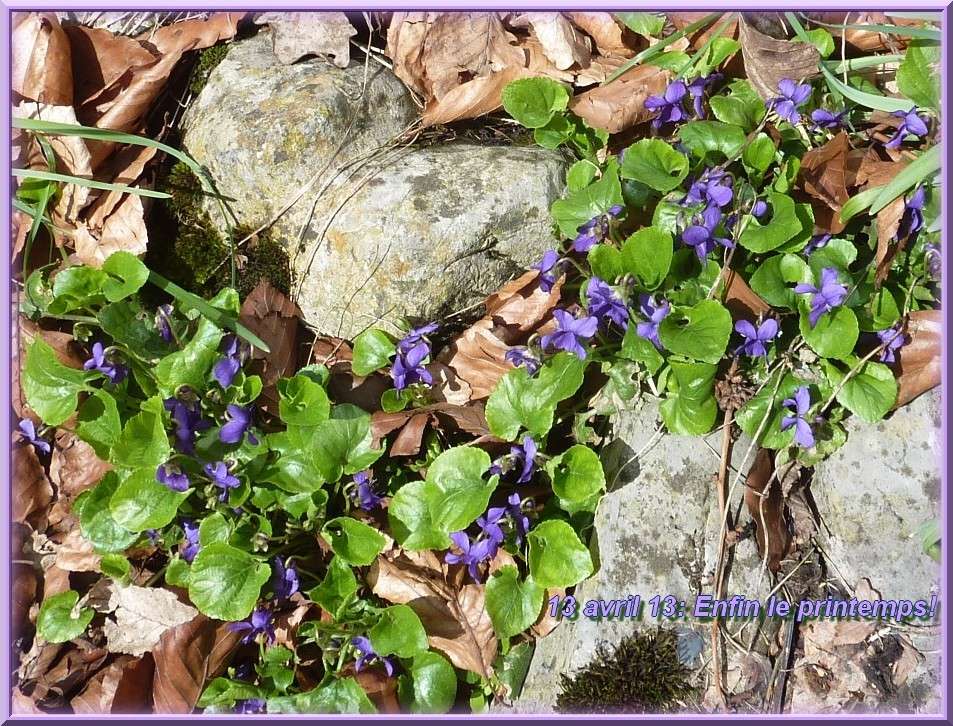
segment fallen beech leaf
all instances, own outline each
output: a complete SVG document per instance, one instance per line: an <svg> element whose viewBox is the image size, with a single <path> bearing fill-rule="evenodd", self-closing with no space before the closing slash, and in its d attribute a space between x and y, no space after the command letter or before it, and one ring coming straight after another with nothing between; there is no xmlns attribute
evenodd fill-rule
<svg viewBox="0 0 953 726"><path fill-rule="evenodd" d="M510 24L515 27L531 27L543 48L544 52L558 70L565 70L575 65L585 67L590 61L591 53L584 36L576 30L564 14L556 12L532 12L520 15L510 20Z"/></svg>
<svg viewBox="0 0 953 726"><path fill-rule="evenodd" d="M102 227L96 230L81 224L73 233L74 247L77 257L82 263L98 268L115 251L125 251L137 256L146 253L148 242L148 235L144 219L144 211L141 199L138 195L128 194L124 199L103 222Z"/></svg>
<svg viewBox="0 0 953 726"><path fill-rule="evenodd" d="M889 272L893 260L897 254L905 248L909 237L897 240L897 234L905 209L905 200L901 195L878 212L876 218L877 236L875 284L878 288Z"/></svg>
<svg viewBox="0 0 953 726"><path fill-rule="evenodd" d="M902 649L900 657L893 663L892 670L892 681L895 686L901 686L907 681L910 675L924 660L924 656L912 643L907 635L897 635Z"/></svg>
<svg viewBox="0 0 953 726"><path fill-rule="evenodd" d="M38 707L33 697L27 695L18 687L14 687L12 692L11 707L11 712L15 715L28 715L32 714L49 717L47 713Z"/></svg>
<svg viewBox="0 0 953 726"><path fill-rule="evenodd" d="M228 40L234 37L238 30L238 24L248 14L244 12L219 12L203 17L178 21L144 33L136 38L141 42L156 49L158 53L165 55L186 50L198 50L210 47L224 40Z"/></svg>
<svg viewBox="0 0 953 726"><path fill-rule="evenodd" d="M100 572L100 565L101 555L96 552L92 544L77 529L69 532L61 543L55 545L55 566L67 572Z"/></svg>
<svg viewBox="0 0 953 726"><path fill-rule="evenodd" d="M292 375L297 367L297 347L299 322L302 315L300 309L266 279L262 279L244 301L240 310L239 321L268 344L271 352L267 354L256 349L253 353L254 358L263 361L261 375L264 386L273 386L279 378Z"/></svg>
<svg viewBox="0 0 953 726"><path fill-rule="evenodd" d="M834 212L830 232L836 234L846 226L840 219L840 209L850 196L846 186L846 168L848 155L850 148L848 135L843 131L820 147L809 150L802 158L799 177L805 191L822 202Z"/></svg>
<svg viewBox="0 0 953 726"><path fill-rule="evenodd" d="M423 126L451 123L455 121L482 116L499 108L502 104L502 91L512 81L528 74L523 68L515 67L505 67L502 71L468 81L447 91L441 98L428 101L422 114Z"/></svg>
<svg viewBox="0 0 953 726"><path fill-rule="evenodd" d="M12 521L27 524L38 530L46 530L49 508L53 498L53 489L35 450L30 445L18 444L12 449L11 505Z"/></svg>
<svg viewBox="0 0 953 726"><path fill-rule="evenodd" d="M748 320L754 321L771 310L771 306L752 290L746 281L733 269L729 269L725 277L725 283L724 303L732 314L733 319L743 318Z"/></svg>
<svg viewBox="0 0 953 726"><path fill-rule="evenodd" d="M353 677L382 714L397 714L402 712L397 694L397 687L398 681L396 677L387 676L385 669L379 664L375 664L370 667L366 667L359 672L355 672L353 663L346 666L341 672L341 677Z"/></svg>
<svg viewBox="0 0 953 726"><path fill-rule="evenodd" d="M859 150L851 153L860 155L860 160L852 179L848 176L848 186L865 187L872 187L884 185L893 179L907 164L907 160L882 160L875 146L868 146L864 151ZM851 159L849 154L848 163L848 170L851 165Z"/></svg>
<svg viewBox="0 0 953 726"><path fill-rule="evenodd" d="M11 78L13 94L22 98L47 104L62 106L73 105L73 79L69 41L55 15L51 13L29 13L17 12L12 14L11 56Z"/></svg>
<svg viewBox="0 0 953 726"><path fill-rule="evenodd" d="M755 530L759 551L763 557L767 545L767 567L773 574L779 570L781 561L789 552L791 538L785 519L783 498L778 484L774 475L774 458L772 450L760 448L746 478L744 498L747 509L756 526Z"/></svg>
<svg viewBox="0 0 953 726"><path fill-rule="evenodd" d="M276 619L275 624L276 644L281 645L293 650L295 646L295 638L298 628L314 608L313 604L305 599L300 593L295 593L290 600L295 606L292 611L280 614Z"/></svg>
<svg viewBox="0 0 953 726"><path fill-rule="evenodd" d="M686 27L700 20L710 13L706 12L681 12L667 13L668 19L677 30L682 30ZM699 49L706 44L717 29L723 24L724 20L720 19L691 35L691 48ZM735 38L738 32L738 20L733 20L723 32L720 37Z"/></svg>
<svg viewBox="0 0 953 726"><path fill-rule="evenodd" d="M375 594L392 603L409 605L420 618L432 647L444 653L456 667L474 672L484 677L490 677L497 646L497 639L485 605L483 585L471 584L456 587L447 582L445 570L437 557L432 551L412 552L394 551L380 555L368 571L367 581Z"/></svg>
<svg viewBox="0 0 953 726"><path fill-rule="evenodd" d="M912 312L909 316L905 332L909 340L897 352L895 368L898 382L898 396L895 407L903 406L921 394L940 384L942 375L942 310L923 310Z"/></svg>
<svg viewBox="0 0 953 726"><path fill-rule="evenodd" d="M566 14L573 24L592 38L599 52L603 56L617 55L626 58L631 57L635 51L624 40L624 29L615 19L611 13L603 12L570 12Z"/></svg>
<svg viewBox="0 0 953 726"><path fill-rule="evenodd" d="M114 613L115 621L107 619L102 627L110 652L139 656L153 649L167 630L191 621L199 613L196 609L179 601L171 591L160 588L148 588L131 585L125 587L114 583L106 612Z"/></svg>
<svg viewBox="0 0 953 726"><path fill-rule="evenodd" d="M56 432L50 467L50 478L57 487L58 495L71 503L80 494L97 484L112 467L109 463L99 459L92 447L71 432L61 429Z"/></svg>
<svg viewBox="0 0 953 726"><path fill-rule="evenodd" d="M779 40L766 35L753 27L751 23L743 16L739 23L739 38L746 72L750 81L764 100L779 96L778 83L783 79L790 79L800 82L813 77L818 73L820 54L814 45L792 40Z"/></svg>
<svg viewBox="0 0 953 726"><path fill-rule="evenodd" d="M859 50L869 53L877 51L897 52L905 48L909 39L903 36L854 27L843 31L836 27L826 27L836 40L844 36L848 44ZM920 25L920 21L892 16L888 18L883 12L845 11L836 11L809 13L810 17L834 26L846 24L855 25Z"/></svg>
<svg viewBox="0 0 953 726"><path fill-rule="evenodd" d="M127 669L133 670L140 659L123 655L101 670L92 677L81 692L69 701L74 713L81 714L101 715L113 712L113 705L116 698L117 691L126 675Z"/></svg>
<svg viewBox="0 0 953 726"><path fill-rule="evenodd" d="M425 413L417 413L409 419L393 442L389 452L391 456L409 456L419 454L424 432L430 419L430 415Z"/></svg>
<svg viewBox="0 0 953 726"><path fill-rule="evenodd" d="M103 102L106 97L117 95L128 81L131 73L155 64L158 55L133 38L117 34L101 28L92 28L85 25L73 24L63 27L70 43L75 87L71 105L80 108L88 103Z"/></svg>
<svg viewBox="0 0 953 726"><path fill-rule="evenodd" d="M344 12L319 12L288 13L267 12L256 15L255 24L268 24L271 29L273 48L276 57L282 63L288 65L308 55L332 56L334 65L340 68L346 68L350 60L350 38L357 34Z"/></svg>
<svg viewBox="0 0 953 726"><path fill-rule="evenodd" d="M156 713L191 713L206 683L223 672L239 642L241 634L229 631L226 623L211 620L199 613L193 620L166 631L151 652L155 662L153 690Z"/></svg>
<svg viewBox="0 0 953 726"><path fill-rule="evenodd" d="M542 612L537 620L531 628L531 632L538 638L544 637L553 631L561 623L560 614L553 616L551 607L544 606ZM553 597L557 597L561 600L565 596L566 592L564 588L551 588L546 590L544 603L548 603Z"/></svg>
<svg viewBox="0 0 953 726"><path fill-rule="evenodd" d="M584 119L590 126L614 133L651 119L655 114L645 107L645 101L649 96L661 94L672 77L671 72L651 65L638 65L606 85L594 88L576 96L570 101L569 108L576 114Z"/></svg>
<svg viewBox="0 0 953 726"><path fill-rule="evenodd" d="M140 178L146 165L154 157L157 149L132 145L121 149L107 160L98 174L103 178L109 179L113 182L131 186ZM101 194L84 211L84 224L94 229L101 229L109 216L115 212L117 207L126 196L123 192L112 190Z"/></svg>
<svg viewBox="0 0 953 726"><path fill-rule="evenodd" d="M612 74L616 72L625 61L625 58L621 56L597 56L592 59L588 66L577 73L574 80L577 87L587 86L604 83Z"/></svg>

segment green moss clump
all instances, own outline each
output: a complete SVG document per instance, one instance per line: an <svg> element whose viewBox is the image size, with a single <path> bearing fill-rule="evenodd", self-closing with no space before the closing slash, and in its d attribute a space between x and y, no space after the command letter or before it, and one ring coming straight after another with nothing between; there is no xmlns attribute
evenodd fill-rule
<svg viewBox="0 0 953 726"><path fill-rule="evenodd" d="M663 713L676 708L678 699L691 693L693 689L688 682L690 672L678 659L676 651L677 636L674 631L659 628L650 632L640 631L626 638L611 651L603 645L599 646L591 662L572 676L561 674L561 691L557 698L556 710L566 713Z"/></svg>
<svg viewBox="0 0 953 726"><path fill-rule="evenodd" d="M172 166L157 186L172 197L158 205L155 226L169 242L163 246L161 238L153 241L146 259L148 265L183 287L204 296L212 297L222 288L231 285L228 241L217 229L202 206L203 192L201 183L188 166L180 162ZM265 231L244 244L238 251L240 263L236 283L239 294L244 299L263 278L268 279L275 288L288 295L291 279L288 256L283 246ZM236 243L254 230L250 227L240 225L231 231Z"/></svg>
<svg viewBox="0 0 953 726"><path fill-rule="evenodd" d="M192 93L197 95L205 86L211 73L224 59L228 53L229 47L227 44L222 43L212 46L201 51L189 78L188 88Z"/></svg>

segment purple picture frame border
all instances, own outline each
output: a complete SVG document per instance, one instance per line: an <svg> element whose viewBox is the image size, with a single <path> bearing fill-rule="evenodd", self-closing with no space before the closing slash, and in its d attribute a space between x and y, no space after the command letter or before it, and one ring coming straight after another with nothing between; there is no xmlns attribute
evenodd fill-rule
<svg viewBox="0 0 953 726"><path fill-rule="evenodd" d="M724 714L567 716L548 714L479 714L426 716L416 715L267 715L249 716L223 715L107 715L37 716L11 713L12 657L12 608L11 567L13 559L10 516L12 501L12 468L11 447L0 460L0 473L5 485L0 527L4 537L4 552L0 560L0 586L7 599L2 625L0 716L4 723L33 721L52 724L102 720L117 724L174 723L185 720L252 723L256 720L373 721L454 721L477 720L513 722L526 721L591 722L594 718L613 721L661 721L669 723L732 719L758 723L813 724L819 721L864 720L884 723L950 722L949 627L945 599L953 570L949 542L951 463L951 400L950 313L948 305L953 269L949 229L942 227L942 384L941 462L942 555L940 609L942 653L941 658L942 709L940 714L909 716L887 714L761 715ZM747 10L862 10L853 5L814 0L786 3L771 3L742 0L714 8L709 4L672 0L644 7L633 2L601 2L590 8L582 0L558 1L524 0L486 0L477 7L469 3L380 1L365 2L329 2L285 0L270 7L261 2L167 2L107 0L94 3L70 0L53 3L24 0L0 0L0 44L8 69L3 78L2 124L11 139L11 18L13 12L64 10L104 11L143 10L289 11L492 10L676 10L680 11ZM909 3L881 0L872 11L942 12L942 118L949 119L951 105L950 6L941 2L917 2L914 8ZM0 344L0 377L10 373L16 294L9 253L2 254L2 276L8 281L9 305L0 319L3 335ZM9 413L0 419L0 440L12 441L12 385L0 385L0 409ZM4 183L7 202L2 207L2 228L9 234L12 209L12 177L7 173ZM942 220L950 220L951 211L947 163L941 170ZM10 168L11 150L9 142L0 145L3 168Z"/></svg>

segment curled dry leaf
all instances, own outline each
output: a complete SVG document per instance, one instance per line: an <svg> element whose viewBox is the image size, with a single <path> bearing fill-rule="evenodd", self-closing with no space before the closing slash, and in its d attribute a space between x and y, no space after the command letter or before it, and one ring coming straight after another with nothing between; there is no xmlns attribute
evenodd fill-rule
<svg viewBox="0 0 953 726"><path fill-rule="evenodd" d="M426 103L422 116L423 124L427 126L452 123L454 121L482 116L499 108L503 89L512 81L527 75L527 71L519 67L512 66L486 76L467 81L451 89L439 99L433 98Z"/></svg>
<svg viewBox="0 0 953 726"><path fill-rule="evenodd" d="M705 17L710 13L706 12L684 12L666 13L669 20L676 30L681 30ZM719 20L697 31L690 36L691 47L697 50L706 44L716 30L722 25L723 21ZM735 38L738 32L738 20L733 20L719 37Z"/></svg>
<svg viewBox="0 0 953 726"><path fill-rule="evenodd" d="M743 17L739 22L739 38L746 72L750 81L763 99L778 97L778 83L783 79L790 79L800 81L811 78L818 73L820 54L814 45L792 40L779 40L771 37L756 29L749 21Z"/></svg>
<svg viewBox="0 0 953 726"><path fill-rule="evenodd" d="M854 150L848 156L848 174L847 185L860 188L886 185L908 164L906 160L882 160L875 146L869 146L864 150ZM856 169L852 168L856 165Z"/></svg>
<svg viewBox="0 0 953 726"><path fill-rule="evenodd" d="M73 236L76 255L80 262L94 267L99 268L112 253L119 251L125 251L138 256L146 252L148 244L148 235L144 219L144 211L141 196L129 194L124 199L103 222L100 228L92 228L82 225L75 230Z"/></svg>
<svg viewBox="0 0 953 726"><path fill-rule="evenodd" d="M645 107L645 100L650 96L662 93L673 75L670 71L650 65L638 65L606 85L594 88L576 96L570 102L570 109L585 120L590 126L614 133L651 119L654 114Z"/></svg>
<svg viewBox="0 0 953 726"><path fill-rule="evenodd" d="M153 669L151 657L136 658L126 655L122 655L97 673L80 693L71 699L70 704L75 714L140 713L151 711L150 691Z"/></svg>
<svg viewBox="0 0 953 726"><path fill-rule="evenodd" d="M206 683L223 672L240 641L240 633L228 631L227 624L211 620L200 614L192 620L165 631L157 645L151 650L155 663L155 672L152 684L156 713L191 713Z"/></svg>
<svg viewBox="0 0 953 726"><path fill-rule="evenodd" d="M54 565L62 570L69 572L100 572L101 555L96 552L91 542L86 539L77 528L67 533L64 539L58 544L54 544L55 554Z"/></svg>
<svg viewBox="0 0 953 726"><path fill-rule="evenodd" d="M244 301L240 311L239 322L261 338L269 347L271 352L267 354L256 349L253 353L253 358L263 361L261 374L264 386L273 386L279 378L292 375L297 367L297 348L299 321L302 315L300 309L266 279L262 279Z"/></svg>
<svg viewBox="0 0 953 726"><path fill-rule="evenodd" d="M55 15L51 13L19 13L12 14L11 61L11 79L14 96L51 105L69 106L73 104L74 96L70 43Z"/></svg>
<svg viewBox="0 0 953 726"><path fill-rule="evenodd" d="M55 437L50 467L50 478L57 487L59 497L71 502L83 492L93 487L112 468L110 464L100 459L91 446L71 432L59 429Z"/></svg>
<svg viewBox="0 0 953 726"><path fill-rule="evenodd" d="M309 55L333 57L333 64L340 68L346 68L350 60L350 38L357 34L344 12L305 12L301 13L275 12L259 13L255 19L255 24L268 24L271 29L274 54L280 62L287 65Z"/></svg>
<svg viewBox="0 0 953 726"><path fill-rule="evenodd" d="M760 448L746 478L744 498L747 509L756 526L756 537L761 558L765 558L765 549L767 548L767 567L772 572L777 572L784 557L789 553L791 538L785 519L784 504L780 486L774 474L775 469L773 453L770 449Z"/></svg>
<svg viewBox="0 0 953 726"><path fill-rule="evenodd" d="M341 672L341 677L353 677L376 707L380 713L389 714L396 714L401 713L400 703L397 695L398 681L396 677L387 676L385 669L379 664L364 668L359 672L355 672L353 663L346 666Z"/></svg>
<svg viewBox="0 0 953 726"><path fill-rule="evenodd" d="M604 12L568 12L567 16L574 25L590 36L593 40L597 49L602 56L619 56L623 58L631 57L635 51L624 39L624 29L615 19L612 14Z"/></svg>
<svg viewBox="0 0 953 726"><path fill-rule="evenodd" d="M830 232L835 234L841 231L845 225L840 219L840 209L850 196L847 190L847 162L850 149L849 138L846 132L842 131L822 146L809 150L802 158L799 176L804 190L833 212Z"/></svg>
<svg viewBox="0 0 953 726"><path fill-rule="evenodd" d="M729 269L725 277L725 284L724 303L731 313L734 319L743 318L753 321L771 311L771 306L752 290L746 281L734 269Z"/></svg>
<svg viewBox="0 0 953 726"><path fill-rule="evenodd" d="M12 455L11 502L11 521L30 525L35 529L42 530L46 528L49 508L53 498L53 490L44 468L32 446L20 444L13 447Z"/></svg>
<svg viewBox="0 0 953 726"><path fill-rule="evenodd" d="M107 611L113 613L115 620L106 620L103 629L110 652L139 656L153 649L166 631L179 625L190 622L199 613L196 609L179 601L173 592L160 588L148 588L131 585L124 587L113 583Z"/></svg>
<svg viewBox="0 0 953 726"><path fill-rule="evenodd" d="M591 58L591 51L584 35L578 31L562 12L533 12L520 15L509 21L515 27L531 27L545 54L558 70L566 70L575 65L581 68L587 66Z"/></svg>
<svg viewBox="0 0 953 726"><path fill-rule="evenodd" d="M887 276L893 261L897 254L905 248L909 238L898 239L897 234L905 209L905 200L901 195L878 212L876 218L877 237L875 285L879 286Z"/></svg>
<svg viewBox="0 0 953 726"><path fill-rule="evenodd" d="M854 27L841 30L837 25L920 25L921 21L893 16L888 18L883 12L870 12L862 11L846 12L841 10L837 11L810 13L811 18L835 27L825 27L837 39L844 37L849 45L866 53L881 52L898 52L905 48L909 39L901 35L884 33L862 28Z"/></svg>
<svg viewBox="0 0 953 726"><path fill-rule="evenodd" d="M489 678L492 672L492 664L496 654L497 639L485 605L483 584L466 584L458 587L448 583L442 564L433 551L405 552L397 550L386 553L378 557L368 572L367 581L375 594L392 603L409 605L421 620L431 646L445 654L455 666Z"/></svg>
<svg viewBox="0 0 953 726"><path fill-rule="evenodd" d="M899 388L897 401L895 407L903 406L921 394L940 384L942 373L942 310L923 310L912 312L909 316L905 332L908 338L907 343L899 349L895 366Z"/></svg>

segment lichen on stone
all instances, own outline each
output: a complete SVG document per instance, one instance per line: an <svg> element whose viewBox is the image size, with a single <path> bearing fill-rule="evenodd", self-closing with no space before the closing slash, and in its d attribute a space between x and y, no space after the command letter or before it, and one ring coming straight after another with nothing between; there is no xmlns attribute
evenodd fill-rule
<svg viewBox="0 0 953 726"><path fill-rule="evenodd" d="M561 674L561 691L557 698L556 709L565 713L663 713L675 710L683 699L691 694L694 689L689 683L690 671L679 661L676 649L678 635L672 630L658 628L636 632L623 640L611 650L604 645L600 645L589 663L571 676Z"/></svg>
<svg viewBox="0 0 953 726"><path fill-rule="evenodd" d="M197 95L205 86L212 72L221 62L226 56L230 47L223 43L219 43L203 50L199 54L197 61L190 75L188 85L189 89L192 93Z"/></svg>

